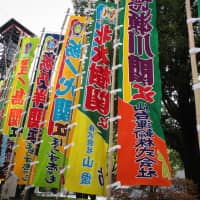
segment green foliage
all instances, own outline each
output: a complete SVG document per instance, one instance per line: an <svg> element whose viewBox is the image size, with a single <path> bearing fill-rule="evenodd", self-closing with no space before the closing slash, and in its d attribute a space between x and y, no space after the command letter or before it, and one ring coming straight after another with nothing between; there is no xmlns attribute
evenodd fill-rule
<svg viewBox="0 0 200 200"><path fill-rule="evenodd" d="M90 7L93 8L95 7L96 2L91 0L92 1L86 0L72 0L73 6L74 6L75 14L83 16L87 14L84 12L86 8ZM101 0L101 2L105 2L107 0ZM114 2L114 0L110 0L110 2Z"/></svg>
<svg viewBox="0 0 200 200"><path fill-rule="evenodd" d="M186 19L185 1L179 0L174 1L168 0L159 0L157 3L157 24L159 39L159 54L161 75L163 94L163 111L162 122L168 145L179 152L180 157L183 161L187 178L191 179L200 186L200 174L198 169L200 166L200 157L196 127L196 118L194 98L192 87L192 79L188 40L188 33ZM195 14L196 7L193 7L192 13ZM197 31L194 35L198 35ZM191 1L192 4L195 1Z"/></svg>
<svg viewBox="0 0 200 200"><path fill-rule="evenodd" d="M88 1L84 0L72 0L73 6L74 6L75 14L78 15L84 15L84 9L88 7Z"/></svg>
<svg viewBox="0 0 200 200"><path fill-rule="evenodd" d="M173 174L176 175L176 174L179 170L183 170L184 169L183 162L180 157L180 155L176 150L172 149L170 149L168 153L170 162L171 163L171 167L173 171Z"/></svg>

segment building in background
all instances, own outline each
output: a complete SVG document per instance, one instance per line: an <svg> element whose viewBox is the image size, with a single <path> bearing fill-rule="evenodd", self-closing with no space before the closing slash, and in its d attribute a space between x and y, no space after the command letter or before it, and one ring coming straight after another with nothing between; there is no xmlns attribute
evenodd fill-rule
<svg viewBox="0 0 200 200"><path fill-rule="evenodd" d="M3 80L6 74L6 72L9 67L16 52L17 46L21 35L22 36L35 36L35 34L18 22L15 19L11 18L11 19L0 27L0 80Z"/></svg>

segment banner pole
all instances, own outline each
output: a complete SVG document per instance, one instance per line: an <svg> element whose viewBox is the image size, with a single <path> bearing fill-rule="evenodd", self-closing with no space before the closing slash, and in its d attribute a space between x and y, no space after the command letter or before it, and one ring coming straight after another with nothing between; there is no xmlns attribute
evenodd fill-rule
<svg viewBox="0 0 200 200"><path fill-rule="evenodd" d="M191 11L191 7L190 0L186 0L186 8L187 24L189 40L190 55L192 74L193 86L195 102L196 114L196 118L198 137L199 147L200 149L200 102L200 80L198 80L198 74L196 56L196 52L192 52L192 50L195 50L195 44L193 28Z"/></svg>
<svg viewBox="0 0 200 200"><path fill-rule="evenodd" d="M106 189L107 189L107 200L110 200L112 195L112 190L111 186L112 182L112 178L113 162L113 156L112 151L108 151L108 185ZM111 121L110 122L109 138L109 142L108 149L109 149L113 147L114 131L114 123L115 122ZM113 93L111 93L110 108L110 117L111 119L114 118L114 108L115 94ZM113 69L111 75L112 79L112 83L111 88L112 92L115 88L116 76L116 71L114 70ZM113 61L112 65L113 67L116 66L117 52L117 47L115 47L113 51ZM118 17L119 1L121 0L116 0L115 3L117 4L116 15L115 27L116 27L118 26ZM118 36L118 30L115 28L114 39L114 43L117 42Z"/></svg>

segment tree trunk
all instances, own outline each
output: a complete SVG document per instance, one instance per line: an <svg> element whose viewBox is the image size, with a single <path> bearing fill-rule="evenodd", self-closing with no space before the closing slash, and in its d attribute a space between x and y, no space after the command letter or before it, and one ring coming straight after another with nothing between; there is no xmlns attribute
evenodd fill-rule
<svg viewBox="0 0 200 200"><path fill-rule="evenodd" d="M181 115L180 124L182 128L183 133L183 152L180 152L182 158L184 163L185 172L186 178L193 180L194 183L197 184L199 192L200 192L200 152L198 142L198 137L196 128L196 124L195 111L194 105L187 103L188 101L185 99L183 97L180 103Z"/></svg>
<svg viewBox="0 0 200 200"><path fill-rule="evenodd" d="M183 149L184 149L183 155L183 159L185 170L185 172L186 178L191 179L195 182L194 183L198 184L199 190L200 192L200 158L198 144L198 140L196 136L197 134L197 132L193 130L192 132L192 126L191 129L187 129L185 128L183 135L183 141L184 145Z"/></svg>

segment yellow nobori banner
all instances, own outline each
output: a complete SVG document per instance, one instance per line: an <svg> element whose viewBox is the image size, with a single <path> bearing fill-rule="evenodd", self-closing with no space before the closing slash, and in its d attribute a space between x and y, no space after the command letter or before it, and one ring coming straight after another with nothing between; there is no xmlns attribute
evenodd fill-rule
<svg viewBox="0 0 200 200"><path fill-rule="evenodd" d="M8 100L7 106L5 112L5 117L3 120L2 126L3 128L2 133L5 134L11 134L15 135L15 133L13 133L13 128L19 128L23 117L23 114L29 90L29 83L28 76L34 56L36 48L38 44L39 40L37 37L32 38L30 37L25 37L27 38L23 38L17 62L15 75L14 77L12 86Z"/></svg>
<svg viewBox="0 0 200 200"><path fill-rule="evenodd" d="M68 163L69 168L67 172L65 182L65 186L68 191L84 193L89 194L94 194L105 195L106 193L105 187L107 184L107 174L106 159L107 149L108 145L103 138L99 133L100 132L91 120L85 114L78 110L76 110L75 115L77 126L73 128L73 136L72 143L73 141L70 153Z"/></svg>

